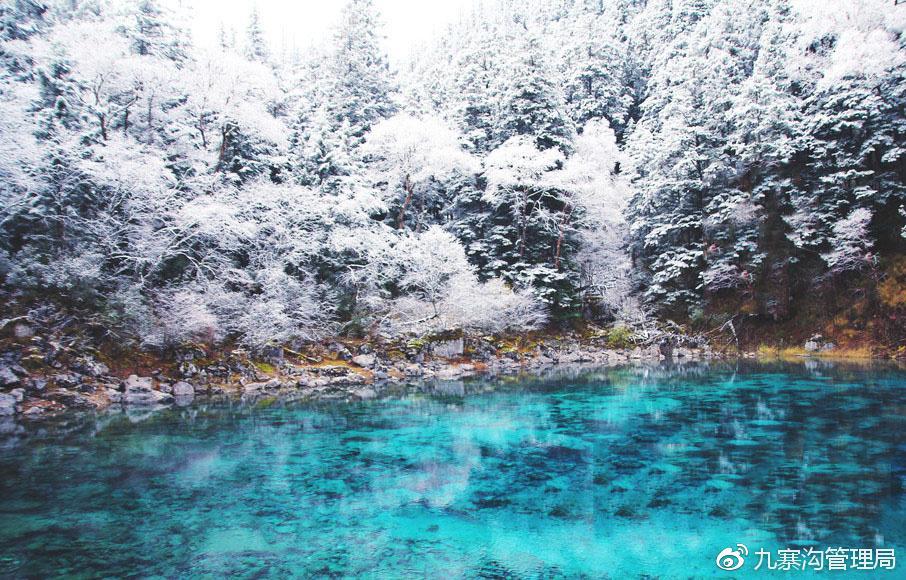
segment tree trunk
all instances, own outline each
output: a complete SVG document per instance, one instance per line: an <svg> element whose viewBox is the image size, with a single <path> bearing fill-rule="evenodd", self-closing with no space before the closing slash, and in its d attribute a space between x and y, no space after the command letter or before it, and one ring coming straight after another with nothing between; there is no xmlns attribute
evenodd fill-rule
<svg viewBox="0 0 906 580"><path fill-rule="evenodd" d="M527 233L527 225L526 208L528 200L527 199L527 193L523 191L522 196L523 197L520 210L521 216L521 221L520 228L521 226L520 238L520 248L519 253L520 259L524 258Z"/></svg>
<svg viewBox="0 0 906 580"><path fill-rule="evenodd" d="M403 185L407 195L404 200L398 216L398 229L403 229L405 216L405 212L412 199L414 192L414 188L408 175L404 179Z"/></svg>
<svg viewBox="0 0 906 580"><path fill-rule="evenodd" d="M571 217L572 207L568 205L564 209L564 213L562 218L558 223L558 237L556 242L554 266L556 270L560 270L562 246L562 243L565 237L565 230Z"/></svg>
<svg viewBox="0 0 906 580"><path fill-rule="evenodd" d="M220 171L222 169L222 165L224 161L226 152L227 140L229 130L226 126L221 129L222 138L218 153L218 159L216 171Z"/></svg>
<svg viewBox="0 0 906 580"><path fill-rule="evenodd" d="M153 96L148 98L147 117L147 142L150 143L153 141L153 132L152 128L153 118Z"/></svg>

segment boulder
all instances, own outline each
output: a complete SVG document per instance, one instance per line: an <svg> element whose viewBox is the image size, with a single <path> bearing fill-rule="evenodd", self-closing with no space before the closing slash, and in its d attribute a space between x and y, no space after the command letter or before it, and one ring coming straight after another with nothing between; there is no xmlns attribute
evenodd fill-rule
<svg viewBox="0 0 906 580"><path fill-rule="evenodd" d="M821 350L821 346L823 342L823 336L819 334L815 334L804 343L803 347L805 351L810 352L816 352Z"/></svg>
<svg viewBox="0 0 906 580"><path fill-rule="evenodd" d="M50 398L70 408L81 409L91 409L95 407L95 404L87 397L79 393L62 388L60 388L50 394Z"/></svg>
<svg viewBox="0 0 906 580"><path fill-rule="evenodd" d="M243 389L245 393L254 393L267 390L277 390L282 386L279 380L275 378L265 382L255 382L244 385Z"/></svg>
<svg viewBox="0 0 906 580"><path fill-rule="evenodd" d="M261 349L260 356L264 361L274 365L281 365L284 361L284 350L282 346L269 345Z"/></svg>
<svg viewBox="0 0 906 580"><path fill-rule="evenodd" d="M433 354L440 357L451 358L462 356L464 352L464 342L462 338L458 338L451 340L438 342L433 344L432 349Z"/></svg>
<svg viewBox="0 0 906 580"><path fill-rule="evenodd" d="M190 396L194 396L195 392L194 386L184 381L180 381L172 385L171 391L174 396L179 397Z"/></svg>
<svg viewBox="0 0 906 580"><path fill-rule="evenodd" d="M53 380L56 386L68 389L77 387L82 381L82 377L75 373L62 373L60 374L54 375Z"/></svg>
<svg viewBox="0 0 906 580"><path fill-rule="evenodd" d="M0 416L7 416L15 414L17 402L16 397L10 394L0 393Z"/></svg>
<svg viewBox="0 0 906 580"><path fill-rule="evenodd" d="M19 339L30 338L34 336L34 329L30 325L22 323L16 323L13 328L14 336Z"/></svg>
<svg viewBox="0 0 906 580"><path fill-rule="evenodd" d="M154 404L169 404L173 402L174 398L172 395L158 391L152 391L152 395Z"/></svg>
<svg viewBox="0 0 906 580"><path fill-rule="evenodd" d="M18 388L11 390L9 394L16 398L16 402L22 402L25 397L25 390L22 388Z"/></svg>
<svg viewBox="0 0 906 580"><path fill-rule="evenodd" d="M125 392L129 393L150 392L152 389L152 377L140 377L133 374L128 377L124 382Z"/></svg>
<svg viewBox="0 0 906 580"><path fill-rule="evenodd" d="M108 374L110 371L109 367L105 364L96 360L95 358L89 355L87 355L77 360L71 367L74 370L85 375L97 378Z"/></svg>
<svg viewBox="0 0 906 580"><path fill-rule="evenodd" d="M0 368L0 386L11 386L19 384L20 378L13 372L11 368L4 366Z"/></svg>
<svg viewBox="0 0 906 580"><path fill-rule="evenodd" d="M358 366L365 368L373 368L376 362L376 357L372 354L361 354L352 358L352 362Z"/></svg>
<svg viewBox="0 0 906 580"><path fill-rule="evenodd" d="M45 391L48 383L49 382L45 379L37 377L33 378L26 382L26 387L30 392L37 393L41 393Z"/></svg>
<svg viewBox="0 0 906 580"><path fill-rule="evenodd" d="M152 377L139 377L135 375L130 375L125 382L125 391L123 395L122 402L127 405L140 406L172 403L173 398L170 394L152 390Z"/></svg>

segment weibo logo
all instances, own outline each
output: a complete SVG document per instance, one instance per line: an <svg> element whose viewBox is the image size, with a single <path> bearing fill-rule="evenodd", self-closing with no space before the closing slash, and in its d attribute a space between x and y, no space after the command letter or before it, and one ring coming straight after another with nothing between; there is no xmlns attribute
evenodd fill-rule
<svg viewBox="0 0 906 580"><path fill-rule="evenodd" d="M725 548L717 555L716 564L721 570L732 571L741 568L745 561L744 556L748 556L749 552L747 547L743 544L736 544L737 549L735 550L731 547Z"/></svg>

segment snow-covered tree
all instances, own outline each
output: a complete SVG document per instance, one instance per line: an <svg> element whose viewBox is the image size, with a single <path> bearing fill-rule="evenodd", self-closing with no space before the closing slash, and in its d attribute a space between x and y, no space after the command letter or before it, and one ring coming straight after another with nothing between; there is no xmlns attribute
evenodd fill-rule
<svg viewBox="0 0 906 580"><path fill-rule="evenodd" d="M466 174L478 168L477 164L462 148L459 136L441 120L436 118L419 119L406 115L398 115L376 125L368 135L362 151L368 161L369 171L374 171L372 181L385 190L385 202L396 226L401 229L409 222L417 230L421 228L427 219L436 218L438 213L449 201L444 196L448 180L456 174Z"/></svg>
<svg viewBox="0 0 906 580"><path fill-rule="evenodd" d="M253 6L252 10L249 16L249 21L246 29L245 56L250 60L263 63L267 63L270 57L270 52L260 22L260 17L258 11L257 6Z"/></svg>

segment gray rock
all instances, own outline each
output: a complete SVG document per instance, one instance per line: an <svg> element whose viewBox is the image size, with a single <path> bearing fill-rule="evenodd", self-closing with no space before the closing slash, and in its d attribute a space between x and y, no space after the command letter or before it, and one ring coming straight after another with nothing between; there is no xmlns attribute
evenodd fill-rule
<svg viewBox="0 0 906 580"><path fill-rule="evenodd" d="M438 342L432 346L432 351L435 356L450 358L462 356L464 352L464 342L462 338L454 339L453 340Z"/></svg>
<svg viewBox="0 0 906 580"><path fill-rule="evenodd" d="M39 378L33 378L26 382L26 388L30 391L36 393L41 393L45 391L48 383L47 379Z"/></svg>
<svg viewBox="0 0 906 580"><path fill-rule="evenodd" d="M14 395L4 393L0 393L0 416L7 416L15 414L17 401Z"/></svg>
<svg viewBox="0 0 906 580"><path fill-rule="evenodd" d="M254 393L266 390L276 390L280 388L281 384L279 380L275 378L265 382L255 382L244 385L243 389L245 393Z"/></svg>
<svg viewBox="0 0 906 580"><path fill-rule="evenodd" d="M10 386L14 385L19 384L20 380L18 376L8 367L0 367L0 386Z"/></svg>
<svg viewBox="0 0 906 580"><path fill-rule="evenodd" d="M107 388L106 393L110 402L114 404L118 404L123 402L124 398L124 394L119 391L115 389Z"/></svg>
<svg viewBox="0 0 906 580"><path fill-rule="evenodd" d="M352 358L352 354L344 344L338 343L332 343L328 348L329 351L334 354L335 358L345 361L350 361Z"/></svg>
<svg viewBox="0 0 906 580"><path fill-rule="evenodd" d="M44 409L41 407L35 406L31 407L22 414L25 416L34 417L39 416L44 414Z"/></svg>
<svg viewBox="0 0 906 580"><path fill-rule="evenodd" d="M139 377L135 375L130 375L125 382L125 390L122 400L126 405L139 406L171 403L173 399L172 395L158 391L152 390L152 377Z"/></svg>
<svg viewBox="0 0 906 580"><path fill-rule="evenodd" d="M26 338L31 338L34 334L34 329L30 326L26 324L22 323L16 323L13 328L14 336L19 339Z"/></svg>
<svg viewBox="0 0 906 580"><path fill-rule="evenodd" d="M100 377L107 374L111 371L108 366L90 356L85 356L78 360L72 367L75 370L83 374L93 377Z"/></svg>
<svg viewBox="0 0 906 580"><path fill-rule="evenodd" d="M198 374L198 369L194 364L186 362L181 363L179 368L180 376L185 377L190 377Z"/></svg>
<svg viewBox="0 0 906 580"><path fill-rule="evenodd" d="M263 348L260 354L261 358L267 362L276 365L281 365L284 361L284 350L282 346L277 346L271 345Z"/></svg>
<svg viewBox="0 0 906 580"><path fill-rule="evenodd" d="M124 382L125 390L127 393L152 392L152 377L139 377L133 374L128 377Z"/></svg>
<svg viewBox="0 0 906 580"><path fill-rule="evenodd" d="M18 388L11 390L9 394L16 398L16 402L22 402L25 397L25 390L22 388Z"/></svg>
<svg viewBox="0 0 906 580"><path fill-rule="evenodd" d="M376 357L372 354L361 354L352 358L352 362L358 366L365 368L370 368L374 367L376 361Z"/></svg>
<svg viewBox="0 0 906 580"><path fill-rule="evenodd" d="M158 391L152 391L152 396L155 404L169 404L174 401L174 397L172 395Z"/></svg>
<svg viewBox="0 0 906 580"><path fill-rule="evenodd" d="M803 347L807 352L816 352L821 350L821 346L823 342L823 336L820 334L815 334L808 339L804 344Z"/></svg>
<svg viewBox="0 0 906 580"><path fill-rule="evenodd" d="M158 390L165 393L173 394L173 387L174 386L169 383L164 382L160 382L158 385Z"/></svg>
<svg viewBox="0 0 906 580"><path fill-rule="evenodd" d="M90 409L95 408L95 404L90 399L79 393L62 388L61 388L51 393L50 398L62 404L67 407L79 409Z"/></svg>
<svg viewBox="0 0 906 580"><path fill-rule="evenodd" d="M194 396L195 392L194 386L184 381L180 381L172 385L171 393L176 397Z"/></svg>
<svg viewBox="0 0 906 580"><path fill-rule="evenodd" d="M421 376L424 372L423 368L417 364L410 364L405 366L404 373L410 376Z"/></svg>
<svg viewBox="0 0 906 580"><path fill-rule="evenodd" d="M54 375L53 380L56 386L68 389L77 387L81 382L81 376L75 373L63 373L61 374Z"/></svg>

